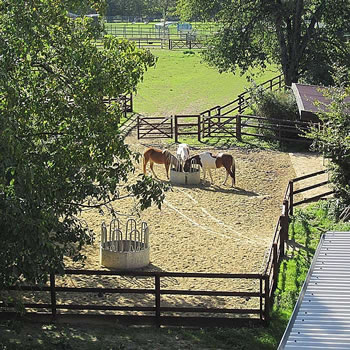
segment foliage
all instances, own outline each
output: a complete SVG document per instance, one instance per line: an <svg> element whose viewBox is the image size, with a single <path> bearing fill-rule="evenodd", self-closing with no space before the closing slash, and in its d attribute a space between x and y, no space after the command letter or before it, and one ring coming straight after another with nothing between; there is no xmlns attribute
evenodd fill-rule
<svg viewBox="0 0 350 350"><path fill-rule="evenodd" d="M250 91L252 96L250 107L252 110L253 114L259 116L270 119L289 120L295 120L299 119L299 114L297 104L294 95L290 90L280 91L267 91L260 87L253 87Z"/></svg>
<svg viewBox="0 0 350 350"><path fill-rule="evenodd" d="M305 136L313 140L313 148L323 153L324 157L330 160L328 166L330 174L330 179L333 184L336 195L344 200L348 204L350 204L350 87L341 86L330 88L325 91L325 95L330 101L325 111L318 115L321 122L321 127L313 126Z"/></svg>
<svg viewBox="0 0 350 350"><path fill-rule="evenodd" d="M278 64L282 68L286 85L290 86L292 82L297 82L310 68L316 64L327 72L330 68L330 62L337 62L342 65L349 65L350 49L344 35L350 32L350 24L348 20L350 16L350 5L344 0L278 1L273 0L263 1L252 1L248 0L236 1L226 0L222 1L202 0L179 0L178 5L178 10L183 19L199 16L207 19L212 19L221 24L221 28L208 43L209 47L204 56L206 60L216 67L221 71L236 71L238 66L245 73L249 68L259 66L265 70L267 62ZM328 79L329 73L324 77Z"/></svg>
<svg viewBox="0 0 350 350"><path fill-rule="evenodd" d="M271 125L275 125L280 121L295 121L299 119L299 114L297 104L294 95L290 90L280 91L270 91L266 90L262 87L253 86L250 90L251 96L250 105L253 115L266 118L266 122L260 121L262 127L258 130L264 135L273 137L273 139L278 139L279 137L286 138L296 138L297 134L295 132L287 130L280 130L277 128L272 128Z"/></svg>
<svg viewBox="0 0 350 350"><path fill-rule="evenodd" d="M104 49L98 50L93 42L102 27L87 17L68 18L67 9L96 7L97 12L102 8L102 1L79 1L39 0L30 2L22 0L0 0L0 119L0 235L2 244L0 250L0 286L11 284L23 278L38 282L44 282L49 272L63 269L63 259L66 254L76 260L84 259L80 252L83 245L91 242L90 231L83 227L78 217L82 208L108 206L113 214L114 209L110 203L117 198L125 186L129 173L135 171L133 163L139 157L128 148L118 130L118 126L122 112L118 104L106 105L103 99L134 91L147 68L154 65L155 59L149 52L136 49L130 42L109 37L104 37ZM162 185L149 183L148 178L139 178L127 195L137 195L142 209L154 202L160 207L162 199Z"/></svg>
<svg viewBox="0 0 350 350"><path fill-rule="evenodd" d="M146 15L159 16L159 18L167 18L168 14L172 14L175 12L175 8L176 0L107 0L107 6L106 15L109 16L137 16L141 17Z"/></svg>

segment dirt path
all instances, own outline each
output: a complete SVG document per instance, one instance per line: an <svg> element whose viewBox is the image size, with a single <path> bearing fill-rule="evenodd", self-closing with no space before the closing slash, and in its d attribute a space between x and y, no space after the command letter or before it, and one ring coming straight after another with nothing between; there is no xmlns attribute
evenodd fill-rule
<svg viewBox="0 0 350 350"><path fill-rule="evenodd" d="M289 153L292 165L295 171L297 177L320 171L321 170L326 170L325 161L322 155L313 153ZM306 179L296 183L295 189L304 188L308 186L328 180L328 173L322 174L312 178ZM302 193L296 196L295 201L298 201L303 199L312 197L330 191L331 189L329 186L325 185L320 187L307 191L307 193Z"/></svg>

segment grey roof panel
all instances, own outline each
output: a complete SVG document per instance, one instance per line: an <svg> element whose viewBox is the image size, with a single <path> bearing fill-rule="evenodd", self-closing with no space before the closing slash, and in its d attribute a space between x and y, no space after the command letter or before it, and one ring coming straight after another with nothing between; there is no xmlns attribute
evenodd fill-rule
<svg viewBox="0 0 350 350"><path fill-rule="evenodd" d="M322 235L322 236L294 310L286 330L279 345L278 350L309 349L335 349L340 350L345 349L350 350L350 232L328 232Z"/></svg>

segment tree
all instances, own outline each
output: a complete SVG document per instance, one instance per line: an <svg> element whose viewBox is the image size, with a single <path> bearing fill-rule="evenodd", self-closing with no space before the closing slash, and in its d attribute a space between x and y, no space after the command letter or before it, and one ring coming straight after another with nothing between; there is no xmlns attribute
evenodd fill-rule
<svg viewBox="0 0 350 350"><path fill-rule="evenodd" d="M112 203L123 195L136 197L142 210L154 203L160 206L164 197L164 187L145 176L140 176L134 184L127 184L129 174L135 171L133 162L139 156L130 150L118 130L118 126L122 112L118 102L108 106L103 102L104 98L115 97L135 90L147 67L154 65L155 59L148 51L138 50L130 42L109 37L103 39L104 49L98 49L94 43L103 26L84 16L73 19L69 17L67 9L85 11L93 7L98 12L102 11L103 1L82 0L0 0L0 222L0 286L10 285L21 278L38 282L45 281L48 273L64 269L63 257L68 255L76 261L83 259L81 248L92 241L89 234L82 226L78 216L82 208L107 206L113 212Z"/></svg>
<svg viewBox="0 0 350 350"><path fill-rule="evenodd" d="M305 136L313 140L312 147L323 153L324 157L330 160L328 167L330 175L330 180L332 183L337 197L342 199L349 207L350 203L350 86L341 85L339 86L330 88L325 91L325 95L329 98L330 102L327 106L328 110L322 113L319 113L320 127L314 126Z"/></svg>
<svg viewBox="0 0 350 350"><path fill-rule="evenodd" d="M107 0L107 6L106 15L109 16L121 15L122 16L140 16L140 17L145 14L146 10L147 4L146 0Z"/></svg>
<svg viewBox="0 0 350 350"><path fill-rule="evenodd" d="M344 34L350 33L350 5L348 0L261 0L257 1L245 0L179 0L177 9L184 19L196 16L206 19L214 19L219 25L218 33L209 41L205 59L222 71L235 71L238 67L244 72L253 67L259 66L264 69L268 63L278 64L282 69L286 85L296 82L307 73L312 65L325 68L327 72L331 69L329 63L337 63L341 65L349 65L350 47L344 38Z"/></svg>

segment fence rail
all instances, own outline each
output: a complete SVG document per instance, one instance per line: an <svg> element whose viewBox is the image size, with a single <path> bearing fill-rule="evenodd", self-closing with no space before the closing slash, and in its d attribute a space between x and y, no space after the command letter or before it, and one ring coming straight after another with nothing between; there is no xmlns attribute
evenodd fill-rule
<svg viewBox="0 0 350 350"><path fill-rule="evenodd" d="M174 138L175 142L178 143L182 136L195 136L199 142L204 138L216 137L217 138L235 138L241 142L244 136L252 136L258 138L273 140L281 142L285 142L304 143L309 144L310 140L303 138L303 131L307 131L310 126L309 122L286 120L269 119L256 116L242 115L236 115L232 116L226 115L206 116L202 115L177 115L165 118L163 117L144 117L140 116L138 120L138 138L153 138L158 136L164 138ZM152 123L149 122L152 118Z"/></svg>
<svg viewBox="0 0 350 350"><path fill-rule="evenodd" d="M128 93L130 94L124 94L119 96L115 98L111 98L105 99L103 100L105 104L110 105L113 103L115 103L119 104L123 112L124 116L125 117L126 117L128 112L133 112L133 97L132 93Z"/></svg>
<svg viewBox="0 0 350 350"><path fill-rule="evenodd" d="M151 117L137 116L137 135L138 139L148 138L173 138L173 118L161 117Z"/></svg>
<svg viewBox="0 0 350 350"><path fill-rule="evenodd" d="M54 274L50 275L49 285L43 286L15 286L9 289L14 291L50 292L50 302L28 302L23 304L24 307L41 311L49 310L52 317L57 319L62 316L56 310L97 311L113 311L115 319L123 319L129 322L141 322L139 318L144 318L143 321L147 320L147 324L162 325L185 324L194 326L203 325L217 325L219 321L222 326L250 322L261 322L266 318L265 305L265 290L263 285L265 278L260 274L233 274L211 273L192 273L127 271L123 272L98 270L65 270L65 275L70 276L74 275L128 277L148 277L153 279L154 283L153 288L110 288L100 287L94 288L88 287L64 287L56 286L56 278ZM255 291L223 291L217 290L213 291L201 290L183 290L163 288L161 283L163 278L175 277L200 279L205 278L216 279L247 280L255 281L258 286ZM199 307L194 305L180 306L164 306L161 299L164 295L183 296L202 296L215 298L219 297L242 298L258 298L259 308L247 308ZM153 306L135 306L133 300L129 297L129 305L74 304L56 300L63 300L60 293L68 293L83 294L89 293L112 294L133 294L150 295L154 297ZM13 308L14 304L0 303L0 307L8 309ZM224 318L217 315L227 314ZM135 312L142 313L142 315L135 315ZM207 317L199 314L211 315Z"/></svg>
<svg viewBox="0 0 350 350"><path fill-rule="evenodd" d="M234 114L241 114L247 109L249 105L249 101L251 100L251 93L248 89L248 91L242 93L238 95L236 99L222 106L218 105L204 111L199 114L209 117L214 116ZM257 88L261 88L264 91L271 91L280 90L285 87L283 78L283 74L277 76L258 85L257 84Z"/></svg>

